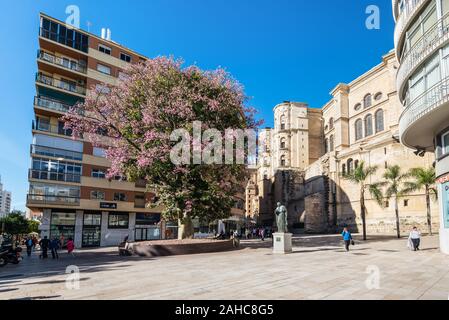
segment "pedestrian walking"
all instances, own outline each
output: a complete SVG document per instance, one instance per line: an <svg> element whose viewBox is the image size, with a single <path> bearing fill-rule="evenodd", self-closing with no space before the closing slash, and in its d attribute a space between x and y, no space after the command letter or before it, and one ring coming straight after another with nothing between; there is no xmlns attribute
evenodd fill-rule
<svg viewBox="0 0 449 320"><path fill-rule="evenodd" d="M346 226L343 230L342 235L345 244L345 248L348 253L349 250L349 246L350 248L351 243L353 243L353 239L351 234L347 227Z"/></svg>
<svg viewBox="0 0 449 320"><path fill-rule="evenodd" d="M72 256L73 257L75 257L74 252L75 246L72 238L69 238L67 242L67 246L66 244L68 254Z"/></svg>
<svg viewBox="0 0 449 320"><path fill-rule="evenodd" d="M58 250L60 246L60 242L57 237L54 237L52 241L51 239L50 246L52 257L54 259L59 259L58 252Z"/></svg>
<svg viewBox="0 0 449 320"><path fill-rule="evenodd" d="M36 245L38 244L38 240L36 236L33 236L32 241L33 239L33 249L36 250Z"/></svg>
<svg viewBox="0 0 449 320"><path fill-rule="evenodd" d="M265 232L264 228L262 228L259 230L259 234L262 241L264 241L265 236Z"/></svg>
<svg viewBox="0 0 449 320"><path fill-rule="evenodd" d="M43 258L44 259L48 258L48 249L50 245L50 240L46 237L48 236L44 236L44 239L42 239L39 241L39 245L41 248L41 253L39 256L39 258Z"/></svg>
<svg viewBox="0 0 449 320"><path fill-rule="evenodd" d="M421 235L420 231L418 230L416 226L414 226L409 235L408 242L408 247L413 251L419 251L419 250Z"/></svg>
<svg viewBox="0 0 449 320"><path fill-rule="evenodd" d="M27 252L27 256L30 257L32 252L33 246L34 246L33 239L30 237L29 236L25 242Z"/></svg>

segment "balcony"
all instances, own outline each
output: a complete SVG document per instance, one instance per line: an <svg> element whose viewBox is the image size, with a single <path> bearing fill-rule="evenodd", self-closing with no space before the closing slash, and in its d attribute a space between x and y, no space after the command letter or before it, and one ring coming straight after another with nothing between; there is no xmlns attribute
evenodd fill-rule
<svg viewBox="0 0 449 320"><path fill-rule="evenodd" d="M69 160L82 161L83 154L80 152L73 151L55 148L43 146L35 145L31 145L30 152L32 154L40 155L45 156L56 158L60 158Z"/></svg>
<svg viewBox="0 0 449 320"><path fill-rule="evenodd" d="M63 124L56 126L57 125L52 125L46 122L38 121L34 121L33 119L32 124L32 130L33 130L50 133L67 136L70 137L72 136L72 130L70 129L64 129L64 125Z"/></svg>
<svg viewBox="0 0 449 320"><path fill-rule="evenodd" d="M81 73L86 74L87 72L86 62L82 61L75 61L53 55L44 51L40 50L38 50L37 57L39 60L47 62L69 70L75 71Z"/></svg>
<svg viewBox="0 0 449 320"><path fill-rule="evenodd" d="M39 36L50 40L66 46L80 51L88 54L88 43L89 41L88 36L85 35L76 31L70 30L72 31L67 32L67 29L65 34L51 31L50 28L46 29L47 28L39 28Z"/></svg>
<svg viewBox="0 0 449 320"><path fill-rule="evenodd" d="M37 74L36 75L36 81L43 84L72 93L78 94L81 95L86 95L86 88L78 85L76 83L72 82L64 81L39 73Z"/></svg>
<svg viewBox="0 0 449 320"><path fill-rule="evenodd" d="M73 174L56 172L44 171L40 170L30 169L29 172L29 179L46 180L63 182L80 183L81 181L81 175L79 174Z"/></svg>
<svg viewBox="0 0 449 320"><path fill-rule="evenodd" d="M425 149L429 151L433 151L434 147L433 139L436 132L448 124L449 114L449 77L442 80L434 86L409 103L408 102L406 108L401 115L399 121L399 131L401 142L408 147L415 149Z"/></svg>
<svg viewBox="0 0 449 320"><path fill-rule="evenodd" d="M404 7L400 13L398 18L396 24L394 32L394 42L396 50L397 57L400 58L400 48L398 47L406 31L408 26L411 21L424 5L431 1L429 0L410 0L404 3Z"/></svg>
<svg viewBox="0 0 449 320"><path fill-rule="evenodd" d="M447 14L431 27L425 33L415 44L409 51L404 54L398 71L396 80L399 91L399 96L402 97L402 92L409 77L414 73L421 63L425 62L427 58L433 54L449 40L449 14Z"/></svg>
<svg viewBox="0 0 449 320"><path fill-rule="evenodd" d="M75 206L79 206L80 204L80 198L78 197L67 196L57 195L52 195L32 194L28 194L27 197L27 207L31 204L46 205L56 205Z"/></svg>

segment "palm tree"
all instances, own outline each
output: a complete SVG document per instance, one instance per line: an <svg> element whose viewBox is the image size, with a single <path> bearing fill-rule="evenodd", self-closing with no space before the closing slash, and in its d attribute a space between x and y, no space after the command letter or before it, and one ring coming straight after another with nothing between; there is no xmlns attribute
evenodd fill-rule
<svg viewBox="0 0 449 320"><path fill-rule="evenodd" d="M365 164L362 160L359 165L352 170L348 167L348 172L343 174L343 179L347 180L359 185L360 189L360 204L361 214L363 233L363 240L366 240L366 216L365 195L367 188L369 192L375 199L382 198L381 192L377 183L369 184L367 182L369 177L374 174L377 170L377 166L371 166L365 167Z"/></svg>
<svg viewBox="0 0 449 320"><path fill-rule="evenodd" d="M408 181L407 185L410 191L415 191L425 189L426 200L427 214L427 221L429 233L432 236L431 214L430 199L431 194L436 200L438 194L436 189L434 185L435 185L436 176L434 167L429 168L415 168L411 169L409 173L411 177L413 177L415 181L409 182Z"/></svg>
<svg viewBox="0 0 449 320"><path fill-rule="evenodd" d="M401 237L400 230L400 224L399 213L398 200L402 197L406 195L411 192L410 186L406 180L410 175L407 173L402 173L401 168L397 165L387 167L383 175L384 182L379 183L379 186L386 187L385 195L385 199L389 200L393 197L394 198L395 212L396 221L397 237L399 238ZM383 206L382 200L378 203Z"/></svg>

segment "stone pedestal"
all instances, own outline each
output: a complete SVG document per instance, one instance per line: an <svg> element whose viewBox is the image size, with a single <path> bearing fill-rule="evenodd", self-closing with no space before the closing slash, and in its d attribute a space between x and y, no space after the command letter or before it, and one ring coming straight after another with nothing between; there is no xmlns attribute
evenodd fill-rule
<svg viewBox="0 0 449 320"><path fill-rule="evenodd" d="M290 233L273 233L273 253L279 253L283 254L292 252L292 234Z"/></svg>

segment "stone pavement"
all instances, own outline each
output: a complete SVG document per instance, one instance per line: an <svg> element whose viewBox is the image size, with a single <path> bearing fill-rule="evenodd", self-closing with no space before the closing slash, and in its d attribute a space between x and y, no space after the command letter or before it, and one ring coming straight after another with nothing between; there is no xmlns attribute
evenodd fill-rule
<svg viewBox="0 0 449 320"><path fill-rule="evenodd" d="M74 259L63 252L59 260L39 260L36 255L25 259L18 266L10 265L0 269L0 299L256 299L436 299L447 300L449 296L449 257L438 252L438 237L424 237L421 252L410 252L406 246L406 239L396 239L392 237L372 236L367 242L357 241L348 254L343 249L339 235L312 236L311 235L294 236L294 253L286 255L274 255L271 251L271 241L249 240L241 241L242 249L230 252L153 258L129 257L119 257L115 248L105 248L79 251ZM66 266L75 265L80 271L79 289L66 289Z"/></svg>

